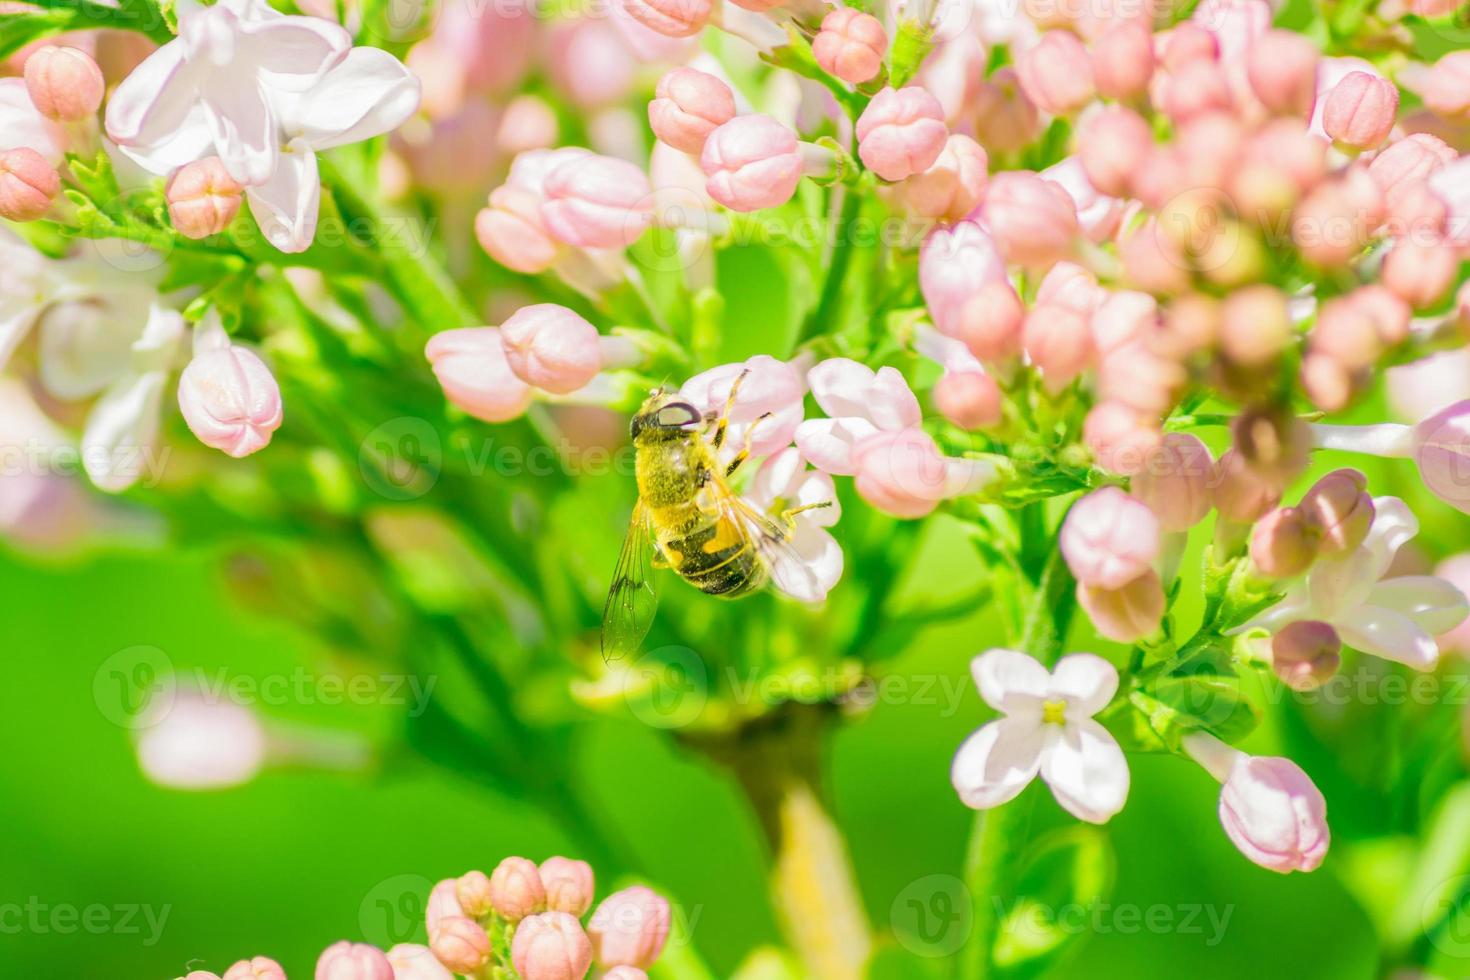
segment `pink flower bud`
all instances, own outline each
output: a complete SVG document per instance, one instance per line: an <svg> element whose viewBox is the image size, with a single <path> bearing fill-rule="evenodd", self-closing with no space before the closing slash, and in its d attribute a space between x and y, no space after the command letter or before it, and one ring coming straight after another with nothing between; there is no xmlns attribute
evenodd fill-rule
<svg viewBox="0 0 1470 980"><path fill-rule="evenodd" d="M1426 309L1435 305L1450 289L1458 275L1460 264L1459 252L1448 243L1401 240L1395 244L1384 260L1381 272L1382 283L1395 294L1417 309Z"/></svg>
<svg viewBox="0 0 1470 980"><path fill-rule="evenodd" d="M1196 62L1215 62L1220 54L1218 41L1213 33L1197 22L1187 21L1178 25L1168 36L1163 55L1164 68L1171 74L1179 72L1184 66Z"/></svg>
<svg viewBox="0 0 1470 980"><path fill-rule="evenodd" d="M1141 471L1157 451L1162 437L1157 419L1148 415L1129 405L1115 401L1103 401L1089 411L1084 423L1084 442L1093 454L1098 466L1107 471L1123 475L1134 475Z"/></svg>
<svg viewBox="0 0 1470 980"><path fill-rule="evenodd" d="M1314 351L1303 358L1300 373L1300 385L1311 403L1324 411L1336 412L1346 408L1362 387L1361 372L1355 371L1332 354Z"/></svg>
<svg viewBox="0 0 1470 980"><path fill-rule="evenodd" d="M635 242L652 223L654 197L647 177L643 170L627 161L595 154L571 158L557 166L546 175L541 215L547 229L555 237L568 244L585 248L624 248Z"/></svg>
<svg viewBox="0 0 1470 980"><path fill-rule="evenodd" d="M1325 557L1350 553L1363 543L1372 524L1375 512L1372 496L1367 491L1367 479L1361 472L1350 469L1340 469L1325 475L1305 494L1298 508L1311 523L1320 540L1319 550Z"/></svg>
<svg viewBox="0 0 1470 980"><path fill-rule="evenodd" d="M1381 354L1383 345L1374 319L1364 307L1344 297L1336 297L1321 304L1317 321L1310 334L1310 348L1313 354L1330 356L1349 370L1358 370L1372 365Z"/></svg>
<svg viewBox="0 0 1470 980"><path fill-rule="evenodd" d="M284 970L276 961L266 957L260 956L237 962L224 973L222 980L287 980Z"/></svg>
<svg viewBox="0 0 1470 980"><path fill-rule="evenodd" d="M491 942L484 928L472 919L463 917L449 917L441 920L430 936L430 948L437 959L454 973L465 975L474 975L489 961L492 949Z"/></svg>
<svg viewBox="0 0 1470 980"><path fill-rule="evenodd" d="M434 955L429 947L417 944L398 944L388 950L387 957L394 970L394 980L454 980L453 975Z"/></svg>
<svg viewBox="0 0 1470 980"><path fill-rule="evenodd" d="M1043 303L1034 307L1026 317L1023 329L1023 347L1032 364L1040 371L1050 392L1056 393L1077 378L1088 365L1094 355L1087 315L1058 303Z"/></svg>
<svg viewBox="0 0 1470 980"><path fill-rule="evenodd" d="M1257 285L1234 291L1226 300L1222 309L1222 330L1219 340L1223 352L1233 363L1247 367L1263 366L1277 358L1292 339L1292 326L1285 295L1274 286Z"/></svg>
<svg viewBox="0 0 1470 980"><path fill-rule="evenodd" d="M327 948L318 959L315 972L315 980L394 980L393 967L383 952L373 946L342 941Z"/></svg>
<svg viewBox="0 0 1470 980"><path fill-rule="evenodd" d="M1348 294L1347 299L1356 308L1368 316L1373 324L1379 340L1385 346L1392 346L1406 339L1410 330L1411 310L1405 302L1386 287L1379 284L1370 284L1361 287Z"/></svg>
<svg viewBox="0 0 1470 980"><path fill-rule="evenodd" d="M1071 252L1079 231L1075 204L1064 189L1030 171L1009 171L994 175L981 207L983 217L1002 253L1008 261L1033 268L1045 268L1065 257Z"/></svg>
<svg viewBox="0 0 1470 980"><path fill-rule="evenodd" d="M1336 673L1340 662L1341 640L1335 629L1327 623L1312 621L1298 621L1285 626L1272 637L1272 667L1277 676L1290 687L1299 691L1309 690L1319 687Z"/></svg>
<svg viewBox="0 0 1470 980"><path fill-rule="evenodd" d="M1242 524L1252 524L1277 505L1280 499L1280 488L1265 480L1248 466L1238 451L1232 448L1222 455L1216 465L1214 498L1216 507L1226 519Z"/></svg>
<svg viewBox="0 0 1470 980"><path fill-rule="evenodd" d="M1008 281L1000 280L986 283L970 295L955 309L949 310L943 322L937 323L941 331L963 342L978 359L988 364L999 364L1012 360L1021 353L1025 311L1019 297Z"/></svg>
<svg viewBox="0 0 1470 980"><path fill-rule="evenodd" d="M1228 836L1246 857L1262 867L1283 873L1295 870L1310 871L1319 866L1329 846L1330 836L1325 817L1326 801L1307 775L1292 761L1277 757L1252 757L1238 752L1222 788L1219 809L1220 819Z"/></svg>
<svg viewBox="0 0 1470 980"><path fill-rule="evenodd" d="M178 402L186 423L200 441L235 458L242 458L264 448L284 418L279 386L266 364L253 351L240 346L230 345L199 352L182 372L178 388Z"/></svg>
<svg viewBox="0 0 1470 980"><path fill-rule="evenodd" d="M1115 487L1105 487L1086 495L1073 504L1064 521L1059 536L1059 546L1070 570L1078 582L1104 589L1116 589L1145 573L1158 555L1160 543L1160 525L1158 519L1144 503Z"/></svg>
<svg viewBox="0 0 1470 980"><path fill-rule="evenodd" d="M32 103L43 116L59 122L77 122L95 116L102 100L105 82L101 69L90 55L76 48L48 44L34 51L25 61L24 78Z"/></svg>
<svg viewBox="0 0 1470 980"><path fill-rule="evenodd" d="M615 893L603 901L591 918L588 928L598 963L604 966L624 965L645 968L656 960L668 936L671 923L671 911L668 901L644 886L635 886Z"/></svg>
<svg viewBox="0 0 1470 980"><path fill-rule="evenodd" d="M1096 277L1092 272L1073 262L1059 262L1049 270L1038 287L1035 300L1036 305L1051 304L1063 306L1090 318L1103 304L1109 296L1108 291L1100 286Z"/></svg>
<svg viewBox="0 0 1470 980"><path fill-rule="evenodd" d="M626 966L619 966L603 974L601 980L648 980L648 976L645 971L634 967Z"/></svg>
<svg viewBox="0 0 1470 980"><path fill-rule="evenodd" d="M1129 20L1107 29L1096 41L1092 50L1092 71L1097 92L1104 97L1122 100L1130 100L1145 94L1155 68L1155 59L1152 34L1147 25L1139 21Z"/></svg>
<svg viewBox="0 0 1470 980"><path fill-rule="evenodd" d="M1247 59L1247 73L1252 89L1261 103L1276 114L1309 119L1316 99L1317 85L1317 71L1320 54L1315 45L1303 35L1288 30L1270 30L1257 39L1251 47Z"/></svg>
<svg viewBox="0 0 1470 980"><path fill-rule="evenodd" d="M1159 450L1131 480L1130 492L1155 515L1162 531L1175 532L1187 531L1206 517L1213 507L1213 489L1214 461L1207 447L1195 436L1185 433L1166 433Z"/></svg>
<svg viewBox="0 0 1470 980"><path fill-rule="evenodd" d="M1040 134L1041 124L1037 108L1022 90L1013 67L1008 66L1000 69L979 86L974 102L975 110L972 121L976 139L991 152L1010 152L1024 147Z"/></svg>
<svg viewBox="0 0 1470 980"><path fill-rule="evenodd" d="M1153 340L1160 329L1160 316L1157 302L1150 294L1127 290L1104 292L1105 299L1092 311L1090 326L1093 344L1100 355L1107 356L1118 350Z"/></svg>
<svg viewBox="0 0 1470 980"><path fill-rule="evenodd" d="M455 329L437 334L428 341L425 353L449 401L472 416L488 422L503 422L520 416L532 402L533 390L511 370L499 331L493 327Z"/></svg>
<svg viewBox="0 0 1470 980"><path fill-rule="evenodd" d="M988 158L984 149L970 137L960 134L951 134L948 138L939 157L929 168L906 179L899 187L903 203L912 211L921 216L956 223L973 211L983 196L988 177Z"/></svg>
<svg viewBox="0 0 1470 980"><path fill-rule="evenodd" d="M541 217L541 194L521 186L506 184L491 192L488 206L478 213L475 220L475 234L482 248L494 259L508 269L525 274L535 274L549 269L556 259L560 246L551 238Z"/></svg>
<svg viewBox="0 0 1470 980"><path fill-rule="evenodd" d="M1179 124L1215 111L1229 111L1232 107L1229 79L1222 65L1215 61L1198 60L1189 62L1171 72L1164 90L1163 107L1167 115Z"/></svg>
<svg viewBox="0 0 1470 980"><path fill-rule="evenodd" d="M165 192L171 222L179 233L190 239L201 239L223 232L234 219L240 208L243 187L231 177L218 157L211 156L182 167L169 179Z"/></svg>
<svg viewBox="0 0 1470 980"><path fill-rule="evenodd" d="M921 291L938 328L948 334L963 306L978 289L986 284L1006 282L1005 268L991 236L975 222L962 221L950 226L937 227L927 235L920 250L919 277Z"/></svg>
<svg viewBox="0 0 1470 980"><path fill-rule="evenodd" d="M699 154L711 132L734 117L736 110L732 91L721 79L691 68L679 67L665 74L658 82L655 93L656 97L647 107L650 125L659 140L686 153Z"/></svg>
<svg viewBox="0 0 1470 980"><path fill-rule="evenodd" d="M944 374L936 384L933 395L936 406L942 415L957 426L967 429L984 429L998 424L1002 418L1001 393L995 380L988 375L978 371L952 371Z"/></svg>
<svg viewBox="0 0 1470 980"><path fill-rule="evenodd" d="M1144 573L1115 589L1110 589L1078 583L1076 592L1079 603L1090 618L1097 632L1106 638L1122 643L1133 643L1153 633L1159 628L1166 605L1166 599L1159 576L1153 569L1147 569Z"/></svg>
<svg viewBox="0 0 1470 980"><path fill-rule="evenodd" d="M464 918L479 919L489 914L493 907L489 877L479 870L472 870L455 881L455 894L457 903L464 912Z"/></svg>
<svg viewBox="0 0 1470 980"><path fill-rule="evenodd" d="M602 367L597 329L570 309L556 304L537 304L521 308L500 326L500 335L509 367L523 382L556 394L568 394L586 386Z"/></svg>
<svg viewBox="0 0 1470 980"><path fill-rule="evenodd" d="M526 151L549 148L556 144L559 131L559 124L554 110L545 99L534 95L515 96L507 105L496 129L496 147L503 155L512 157Z"/></svg>
<svg viewBox="0 0 1470 980"><path fill-rule="evenodd" d="M594 897L594 877L592 869L587 862L556 856L548 859L539 866L539 873L546 895L547 908L551 911L564 912L579 918L590 908Z"/></svg>
<svg viewBox="0 0 1470 980"><path fill-rule="evenodd" d="M778 207L790 200L802 175L803 163L795 133L768 115L751 114L735 117L717 128L710 134L701 154L700 164L707 178L706 188L711 197L731 210L745 212Z"/></svg>
<svg viewBox="0 0 1470 980"><path fill-rule="evenodd" d="M898 181L925 170L935 162L944 148L949 133L943 119L943 110L933 96L919 86L909 86L899 90L885 88L874 97L857 121L856 132L859 142L859 156L864 165L885 180Z"/></svg>
<svg viewBox="0 0 1470 980"><path fill-rule="evenodd" d="M1399 92L1391 81L1361 71L1354 71L1345 76L1328 94L1323 115L1323 125L1329 137L1338 143L1354 149L1373 149L1387 138L1394 124L1399 104Z"/></svg>
<svg viewBox="0 0 1470 980"><path fill-rule="evenodd" d="M1283 487L1306 469L1312 442L1311 432L1307 425L1284 406L1267 405L1248 408L1237 415L1230 426L1235 447L1248 467L1276 486Z"/></svg>
<svg viewBox="0 0 1470 980"><path fill-rule="evenodd" d="M871 80L879 74L888 44L887 35L880 21L870 15L849 7L838 7L826 15L822 22L820 31L811 43L813 55L823 70L836 77L856 85Z"/></svg>
<svg viewBox="0 0 1470 980"><path fill-rule="evenodd" d="M1461 50L1449 53L1440 58L1429 71L1420 94L1426 106L1437 114L1452 119L1462 117L1470 112L1470 51Z"/></svg>
<svg viewBox="0 0 1470 980"><path fill-rule="evenodd" d="M1368 166L1368 174L1386 195L1402 184L1423 182L1436 172L1456 159L1456 152L1438 137L1425 133L1415 133L1395 141L1376 154Z"/></svg>
<svg viewBox="0 0 1470 980"><path fill-rule="evenodd" d="M1119 106L1110 106L1084 120L1078 136L1078 157L1089 181L1099 192L1116 197L1125 197L1130 193L1133 181L1154 148L1152 132L1144 119L1131 109Z"/></svg>
<svg viewBox="0 0 1470 980"><path fill-rule="evenodd" d="M511 922L515 922L546 908L546 893L537 866L526 858L513 856L502 859L490 876L490 899L496 912Z"/></svg>
<svg viewBox="0 0 1470 980"><path fill-rule="evenodd" d="M1182 292L1190 286L1189 264L1174 238L1162 231L1156 219L1152 218L1121 240L1120 247L1127 282L1145 291L1163 295Z"/></svg>
<svg viewBox="0 0 1470 980"><path fill-rule="evenodd" d="M61 190L60 178L54 168L36 151L26 146L0 151L0 218L20 222L32 221L44 217Z"/></svg>
<svg viewBox="0 0 1470 980"><path fill-rule="evenodd" d="M1021 85L1032 102L1044 112L1054 115L1066 115L1080 109L1092 101L1096 93L1092 65L1085 48L1077 36L1067 31L1048 31L1034 46L1020 54L1016 66Z"/></svg>
<svg viewBox="0 0 1470 980"><path fill-rule="evenodd" d="M426 925L428 933L432 933L443 918L464 916L465 912L459 903L457 895L458 879L447 879L438 882L430 891L427 902L426 913Z"/></svg>
<svg viewBox="0 0 1470 980"><path fill-rule="evenodd" d="M630 16L656 33L674 38L689 37L699 32L709 20L713 5L711 0L621 0L623 8Z"/></svg>
<svg viewBox="0 0 1470 980"><path fill-rule="evenodd" d="M586 976L593 960L593 944L577 918L566 913L553 911L534 915L521 920L515 931L511 949L513 965L523 980L579 980ZM599 956L599 963L605 966L613 964Z"/></svg>
<svg viewBox="0 0 1470 980"><path fill-rule="evenodd" d="M1286 507L1273 510L1256 524L1251 535L1249 547L1250 556L1257 569L1266 576L1279 579L1290 578L1305 572L1317 558L1317 536L1315 530L1305 514L1297 508Z"/></svg>
<svg viewBox="0 0 1470 980"><path fill-rule="evenodd" d="M1162 416L1175 404L1188 383L1188 374L1179 362L1156 352L1146 342L1138 341L1123 346L1103 357L1098 368L1097 390L1103 400L1125 404L1147 414Z"/></svg>

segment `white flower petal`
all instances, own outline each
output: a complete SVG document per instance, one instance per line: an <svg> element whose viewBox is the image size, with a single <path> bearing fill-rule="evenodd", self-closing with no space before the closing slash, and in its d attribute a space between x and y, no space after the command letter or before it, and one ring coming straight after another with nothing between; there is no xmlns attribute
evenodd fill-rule
<svg viewBox="0 0 1470 980"><path fill-rule="evenodd" d="M1308 574L1306 585L1311 616L1329 622L1362 605L1381 575L1374 554L1364 545L1345 557L1317 562Z"/></svg>
<svg viewBox="0 0 1470 980"><path fill-rule="evenodd" d="M182 124L160 141L151 143L115 144L123 155L151 174L168 175L178 168L213 154L214 146L208 122L208 109L201 103L196 102Z"/></svg>
<svg viewBox="0 0 1470 980"><path fill-rule="evenodd" d="M1397 497L1384 496L1374 498L1375 512L1372 525L1363 545L1373 556L1374 581L1381 578L1387 571L1400 546L1415 536L1419 530L1419 522L1406 503Z"/></svg>
<svg viewBox="0 0 1470 980"><path fill-rule="evenodd" d="M1038 719L1002 718L983 726L963 742L953 761L951 771L952 783L963 804L975 809L984 809L1002 804L1017 796L1035 777L1040 768L1045 734Z"/></svg>
<svg viewBox="0 0 1470 980"><path fill-rule="evenodd" d="M368 139L396 129L417 110L420 100L420 82L400 61L381 49L361 46L352 50L343 61L283 113L282 123L289 136L302 138L315 150L324 150Z"/></svg>
<svg viewBox="0 0 1470 980"><path fill-rule="evenodd" d="M1437 644L1431 635L1405 615L1383 607L1362 606L1334 624L1346 646L1421 670L1431 670L1437 662L1439 653Z"/></svg>
<svg viewBox="0 0 1470 980"><path fill-rule="evenodd" d="M1380 582L1373 589L1368 600L1369 604L1389 609L1406 616L1429 634L1438 635L1448 632L1464 621L1470 610L1466 597L1450 581L1434 576L1402 576Z"/></svg>
<svg viewBox="0 0 1470 980"><path fill-rule="evenodd" d="M1065 656L1057 662L1050 680L1050 696L1064 698L1068 705L1068 713L1079 718L1089 718L1106 707L1116 693L1120 677L1114 665L1101 657L1090 653L1078 653Z"/></svg>
<svg viewBox="0 0 1470 980"><path fill-rule="evenodd" d="M813 419L804 421L796 428L795 441L802 454L817 468L830 474L850 476L856 473L851 449L857 442L879 431L871 422L860 418Z"/></svg>
<svg viewBox="0 0 1470 980"><path fill-rule="evenodd" d="M177 39L162 46L135 68L116 88L108 101L105 117L105 127L109 137L122 147L158 145L172 141L184 126L198 100L197 69L185 62L186 47L184 41Z"/></svg>
<svg viewBox="0 0 1470 980"><path fill-rule="evenodd" d="M1312 618L1311 606L1305 583L1301 583L1289 589L1282 600L1238 626L1226 631L1225 635L1237 635L1258 629L1273 633L1292 622Z"/></svg>
<svg viewBox="0 0 1470 980"><path fill-rule="evenodd" d="M338 65L352 48L351 35L340 25L317 17L277 15L257 18L248 14L239 25L245 56L255 66L259 78L269 87L286 92L305 91L320 81L325 74ZM262 4L272 15L277 12Z"/></svg>
<svg viewBox="0 0 1470 980"><path fill-rule="evenodd" d="M866 414L881 430L894 431L918 425L922 419L922 413L917 399L904 377L897 369L890 366L883 366L876 373L870 390L866 398Z"/></svg>
<svg viewBox="0 0 1470 980"><path fill-rule="evenodd" d="M832 477L825 473L809 469L800 479L789 499L794 508L823 502L829 505L806 511L796 517L797 523L806 523L816 527L833 527L841 518L841 507Z"/></svg>
<svg viewBox="0 0 1470 980"><path fill-rule="evenodd" d="M1041 703L1049 695L1052 680L1045 667L1036 659L1024 653L1002 648L992 648L971 661L971 671L982 698L993 708L1007 714L1022 712L1039 712Z"/></svg>
<svg viewBox="0 0 1470 980"><path fill-rule="evenodd" d="M875 381L875 373L865 365L851 359L838 357L825 360L812 367L806 378L813 396L825 413L834 419L851 417L869 419L867 396Z"/></svg>
<svg viewBox="0 0 1470 980"><path fill-rule="evenodd" d="M80 400L97 394L130 369L130 350L142 332L147 317L133 318L115 308L100 302L60 304L50 310L40 323L38 374L47 393L61 400Z"/></svg>
<svg viewBox="0 0 1470 980"><path fill-rule="evenodd" d="M64 134L58 126L41 115L30 100L24 79L16 77L0 79L0 150L28 147L34 150L54 166L60 164L64 156L63 149Z"/></svg>
<svg viewBox="0 0 1470 980"><path fill-rule="evenodd" d="M155 444L159 426L159 413L167 377L164 372L151 372L141 375L128 375L114 383L99 399L89 414L81 443L83 465L92 482L102 490L115 493L125 491L144 474L143 462Z"/></svg>
<svg viewBox="0 0 1470 980"><path fill-rule="evenodd" d="M42 311L43 307L35 305L26 305L18 309L13 309L12 304L0 297L0 369L3 369L16 349L28 334L31 328Z"/></svg>
<svg viewBox="0 0 1470 980"><path fill-rule="evenodd" d="M844 556L840 546L832 535L822 529L801 523L798 519L798 525L789 548L775 554L771 561L772 584L783 593L804 602L819 603L825 600L829 591L840 580L844 565Z"/></svg>
<svg viewBox="0 0 1470 980"><path fill-rule="evenodd" d="M261 185L271 178L277 166L279 132L276 118L256 78L220 72L201 88L202 101L206 109L205 119L216 151L227 170L234 179L245 185Z"/></svg>
<svg viewBox="0 0 1470 980"><path fill-rule="evenodd" d="M1042 759L1041 775L1050 787L1061 806L1080 819L1094 823L1104 823L1122 809L1127 797L1130 778L1125 757L1117 742L1101 725L1090 719L1068 722L1050 744Z"/></svg>
<svg viewBox="0 0 1470 980"><path fill-rule="evenodd" d="M283 253L299 253L309 248L315 236L321 190L315 153L297 140L282 153L274 176L266 184L247 188L246 193L251 212L266 238Z"/></svg>
<svg viewBox="0 0 1470 980"><path fill-rule="evenodd" d="M753 478L750 489L746 496L763 510L767 510L779 499L790 499L807 464L797 449L793 447L781 451L767 459Z"/></svg>

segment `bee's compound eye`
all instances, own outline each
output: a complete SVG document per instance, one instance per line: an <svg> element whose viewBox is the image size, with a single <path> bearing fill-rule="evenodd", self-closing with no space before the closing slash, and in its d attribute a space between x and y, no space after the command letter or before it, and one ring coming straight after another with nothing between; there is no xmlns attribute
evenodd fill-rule
<svg viewBox="0 0 1470 980"><path fill-rule="evenodd" d="M698 409L686 403L672 403L660 409L656 416L656 424L663 428L680 428L701 421L702 416Z"/></svg>

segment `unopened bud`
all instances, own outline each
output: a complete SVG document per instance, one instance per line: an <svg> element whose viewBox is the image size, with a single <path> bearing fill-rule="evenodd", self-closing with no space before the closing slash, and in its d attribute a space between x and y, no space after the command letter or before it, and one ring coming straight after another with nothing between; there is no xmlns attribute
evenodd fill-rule
<svg viewBox="0 0 1470 980"><path fill-rule="evenodd" d="M50 119L63 122L76 122L95 116L102 100L105 84L102 72L94 59L83 51L67 46L49 45L38 49L27 58L24 67L24 78L30 99L40 113Z"/></svg>
<svg viewBox="0 0 1470 980"><path fill-rule="evenodd" d="M209 157L184 166L169 181L165 192L170 218L176 230L185 237L197 240L221 233L229 226L239 211L243 187L230 176L219 157Z"/></svg>
<svg viewBox="0 0 1470 980"><path fill-rule="evenodd" d="M60 179L55 169L35 150L28 147L20 147L0 152L0 218L21 222L33 221L45 215L61 191Z"/></svg>
<svg viewBox="0 0 1470 980"><path fill-rule="evenodd" d="M1250 556L1257 569L1268 577L1280 579L1290 578L1305 572L1317 557L1317 531L1299 508L1287 507L1272 511L1256 524L1251 535L1249 549Z"/></svg>
<svg viewBox="0 0 1470 980"><path fill-rule="evenodd" d="M944 374L935 386L934 397L936 407L947 420L964 429L981 429L997 425L1002 419L1001 393L995 379L979 371L955 371Z"/></svg>
<svg viewBox="0 0 1470 980"><path fill-rule="evenodd" d="M1236 447L1245 463L1264 479L1282 488L1306 468L1311 444L1310 429L1286 408L1278 406L1264 406L1248 409L1239 415L1232 424L1232 433Z"/></svg>
<svg viewBox="0 0 1470 980"><path fill-rule="evenodd" d="M1341 639L1330 624L1314 621L1301 621L1289 624L1276 633L1272 640L1273 669L1285 684L1297 690L1308 690L1319 687L1335 674L1340 664Z"/></svg>
<svg viewBox="0 0 1470 980"><path fill-rule="evenodd" d="M1158 574L1149 568L1145 573L1116 589L1107 589L1079 584L1077 590L1078 600L1101 635L1118 642L1131 643L1150 635L1159 627L1166 605L1165 595Z"/></svg>
<svg viewBox="0 0 1470 980"><path fill-rule="evenodd" d="M1225 451L1217 462L1214 497L1216 507L1227 520L1242 524L1253 523L1277 504L1280 498L1280 489L1273 484L1264 480L1249 467L1236 449Z"/></svg>
<svg viewBox="0 0 1470 980"><path fill-rule="evenodd" d="M471 919L462 917L450 917L441 920L430 938L430 947L435 957L453 972L462 975L473 975L488 961L491 953L491 942L484 928Z"/></svg>
<svg viewBox="0 0 1470 980"><path fill-rule="evenodd" d="M1298 508L1312 524L1320 536L1320 551L1327 556L1344 554L1355 550L1365 539L1373 521L1375 508L1372 497L1366 490L1367 480L1361 472L1351 469L1341 469L1325 475L1304 496Z"/></svg>
<svg viewBox="0 0 1470 980"><path fill-rule="evenodd" d="M466 917L478 919L490 913L493 907L491 883L489 877L479 870L472 870L457 879L455 887L456 898Z"/></svg>
<svg viewBox="0 0 1470 980"><path fill-rule="evenodd" d="M490 878L490 899L495 911L512 923L545 908L546 895L537 866L527 859L520 857L506 857L495 869Z"/></svg>
<svg viewBox="0 0 1470 980"><path fill-rule="evenodd" d="M564 912L579 918L590 908L594 897L594 877L592 869L587 862L556 856L548 859L539 866L539 873L545 890L547 908L551 911Z"/></svg>

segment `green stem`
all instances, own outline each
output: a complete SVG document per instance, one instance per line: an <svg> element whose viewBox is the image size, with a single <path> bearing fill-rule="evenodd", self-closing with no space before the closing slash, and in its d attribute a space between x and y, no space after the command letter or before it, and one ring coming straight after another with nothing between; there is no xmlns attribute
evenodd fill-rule
<svg viewBox="0 0 1470 980"><path fill-rule="evenodd" d="M797 342L798 346L824 329L835 316L841 299L854 245L854 236L850 227L859 215L864 197L854 188L844 188L839 192L845 196L835 230L836 240L823 290L817 306L804 324Z"/></svg>
<svg viewBox="0 0 1470 980"><path fill-rule="evenodd" d="M961 954L958 973L963 980L983 980L991 974L992 956L1001 922L999 913L1008 897L1019 854L1023 852L1034 802L1033 794L1025 793L1021 797L996 808L976 814L966 855L963 878L973 904L973 923L969 941Z"/></svg>

